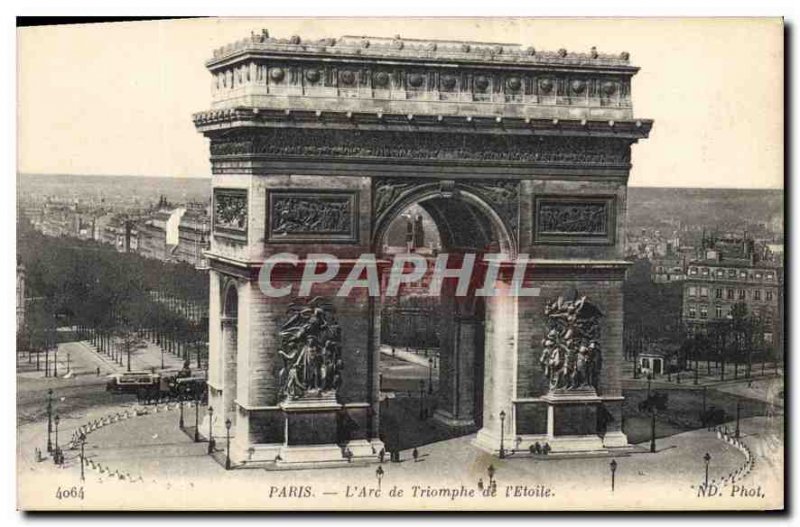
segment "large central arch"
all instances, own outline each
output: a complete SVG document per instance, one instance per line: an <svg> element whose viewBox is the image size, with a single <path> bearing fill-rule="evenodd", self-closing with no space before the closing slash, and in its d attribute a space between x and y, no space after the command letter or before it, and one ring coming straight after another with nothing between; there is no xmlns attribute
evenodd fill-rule
<svg viewBox="0 0 800 527"><path fill-rule="evenodd" d="M538 296L488 296L485 305L485 380L482 395L483 421L475 444L494 454L547 441L554 451L598 451L627 445L621 429L622 294L624 221L632 145L648 135L652 121L633 118L630 80L637 71L626 54L544 52L509 44L344 37L307 42L300 37L274 39L266 31L217 50L206 65L213 77L211 110L194 115L195 127L209 139L213 177L213 235L207 256L211 266L210 383L214 400L226 401L235 415L233 460L302 466L376 459L383 445L379 438L379 327L375 299L357 288L346 297L336 297L344 278L363 254L375 254L390 222L410 204L420 204L439 225L446 246L460 251L499 252L525 268L525 286L538 288ZM338 257L340 273L304 298L297 293L302 271L320 252ZM274 287L290 287L289 297L267 297L257 286L263 260L281 253L297 254L299 265L272 275ZM215 360L231 348L221 336L227 286L235 282L238 304L235 360ZM559 313L577 310L587 331L564 345L572 355L558 360ZM324 356L325 370L306 377L289 358L301 355ZM291 325L315 312L314 332L301 350ZM495 288L511 291L511 274L504 266ZM584 356L580 373L574 361L579 350ZM335 332L320 333L320 318Z"/></svg>
<svg viewBox="0 0 800 527"><path fill-rule="evenodd" d="M472 249L476 251L486 251L490 242L496 237L498 244L496 252L507 255L512 259L516 257L516 243L507 225L491 205L468 187L449 182L427 181L422 180L398 196L388 209L375 219L375 227L371 246L375 254L380 253L380 242L384 239L387 229L406 209L415 204L422 206L432 217L447 241L445 245L451 248ZM478 238L465 239L462 234L469 231ZM448 203L462 206L457 212L453 207L447 208Z"/></svg>

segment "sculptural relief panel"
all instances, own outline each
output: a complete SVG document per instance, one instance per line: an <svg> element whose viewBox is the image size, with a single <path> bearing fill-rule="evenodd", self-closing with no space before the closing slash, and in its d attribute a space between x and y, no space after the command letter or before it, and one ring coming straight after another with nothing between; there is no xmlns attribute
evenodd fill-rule
<svg viewBox="0 0 800 527"><path fill-rule="evenodd" d="M615 219L614 197L587 198L567 197L538 197L535 202L534 219L534 242L539 243L594 244L614 244Z"/></svg>
<svg viewBox="0 0 800 527"><path fill-rule="evenodd" d="M325 191L305 192L274 190L268 193L268 207L267 224L268 242L358 242L358 193L349 191Z"/></svg>
<svg viewBox="0 0 800 527"><path fill-rule="evenodd" d="M213 195L214 203L213 228L214 234L236 239L246 240L247 234L248 209L247 190L243 189L238 189L216 188Z"/></svg>

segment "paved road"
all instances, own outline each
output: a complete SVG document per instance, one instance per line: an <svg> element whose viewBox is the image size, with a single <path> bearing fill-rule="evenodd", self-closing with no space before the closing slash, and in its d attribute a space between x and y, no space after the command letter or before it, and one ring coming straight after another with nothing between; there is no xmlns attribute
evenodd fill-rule
<svg viewBox="0 0 800 527"><path fill-rule="evenodd" d="M778 433L783 419L752 418L742 422L743 440L758 458L753 471L736 484L752 488L761 487L765 497L753 498L732 497L733 486L726 485L721 499L697 498L697 486L702 482L704 469L702 458L707 451L711 457L708 477L716 483L745 464L744 454L706 430L687 432L659 441L657 454L642 452L617 458L615 493L610 492L609 457L552 459L510 458L502 460L489 456L471 445L472 435L420 447L420 462L412 461L409 450L402 453L402 463L384 463L383 488L403 487L410 498L415 488L477 488L479 479L488 482L487 467L493 465L500 495L494 498L471 498L479 501L424 498L411 499L411 505L437 508L479 506L544 509L614 507L624 498L638 497L641 508L695 507L699 509L724 507L759 508L779 505L782 497L777 483L783 466L783 448ZM376 486L375 465L348 468L266 472L262 469L242 469L226 472L222 466L205 454L205 444L196 444L177 428L177 410L173 409L112 424L90 434L87 456L104 467L104 475L92 470L84 486L91 503L123 506L132 493L155 507L178 507L202 495L202 507L284 507L377 506L392 507L394 503L386 498L379 501L344 500L347 486ZM49 499L59 485L77 484L79 471L74 452L69 454L67 467L58 470L49 463L22 462L22 494L36 490L38 497L62 507L69 505ZM284 501L269 498L271 490L291 485L310 485L314 500ZM517 486L540 487L550 488L551 498L513 498ZM38 431L23 426L19 434L33 444ZM108 470L131 476L136 483L122 482L108 476ZM68 428L81 421L68 421ZM49 473L50 479L37 478Z"/></svg>

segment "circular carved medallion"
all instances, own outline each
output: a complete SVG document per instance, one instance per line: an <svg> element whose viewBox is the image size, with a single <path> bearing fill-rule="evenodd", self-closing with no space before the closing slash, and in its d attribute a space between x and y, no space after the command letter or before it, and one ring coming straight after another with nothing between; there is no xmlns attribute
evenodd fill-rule
<svg viewBox="0 0 800 527"><path fill-rule="evenodd" d="M305 75L306 79L307 80L312 83L315 83L319 81L320 77L320 71L317 69L309 69L305 71Z"/></svg>
<svg viewBox="0 0 800 527"><path fill-rule="evenodd" d="M506 83L508 88L513 91L518 91L521 87L521 81L519 77L510 77L507 81Z"/></svg>
<svg viewBox="0 0 800 527"><path fill-rule="evenodd" d="M475 79L475 86L478 91L484 91L488 88L489 82L488 78L484 76L477 76Z"/></svg>
<svg viewBox="0 0 800 527"><path fill-rule="evenodd" d="M607 81L602 84L602 90L606 95L610 96L614 94L616 92L617 88L616 84L610 81Z"/></svg>
<svg viewBox="0 0 800 527"><path fill-rule="evenodd" d="M543 93L547 94L551 92L553 88L553 81L550 79L548 79L544 78L546 79L541 79L539 82L539 87L542 93Z"/></svg>
<svg viewBox="0 0 800 527"><path fill-rule="evenodd" d="M573 92L577 94L580 94L584 92L586 87L585 81L578 79L572 81L570 85Z"/></svg>
<svg viewBox="0 0 800 527"><path fill-rule="evenodd" d="M355 81L355 75L353 71L347 70L342 70L339 75L340 82L345 85L352 85Z"/></svg>
<svg viewBox="0 0 800 527"><path fill-rule="evenodd" d="M275 67L270 69L270 77L273 81L278 82L282 81L284 79L285 73L283 69L281 68Z"/></svg>
<svg viewBox="0 0 800 527"><path fill-rule="evenodd" d="M376 86L383 87L387 86L389 81L389 74L383 71L380 71L375 74L374 79L374 83Z"/></svg>
<svg viewBox="0 0 800 527"><path fill-rule="evenodd" d="M423 77L421 74L417 73L413 73L408 76L408 81L411 86L416 88L420 87L423 83Z"/></svg>
<svg viewBox="0 0 800 527"><path fill-rule="evenodd" d="M443 75L441 78L442 85L446 90L451 90L455 87L456 83L456 77L452 75Z"/></svg>

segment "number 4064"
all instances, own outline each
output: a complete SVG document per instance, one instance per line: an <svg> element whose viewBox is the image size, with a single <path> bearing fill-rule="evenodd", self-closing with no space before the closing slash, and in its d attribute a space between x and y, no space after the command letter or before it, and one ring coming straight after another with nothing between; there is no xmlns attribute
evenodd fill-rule
<svg viewBox="0 0 800 527"><path fill-rule="evenodd" d="M79 487L73 486L74 487L62 489L63 488L59 487L56 493L56 499L84 499L84 491L83 487Z"/></svg>

